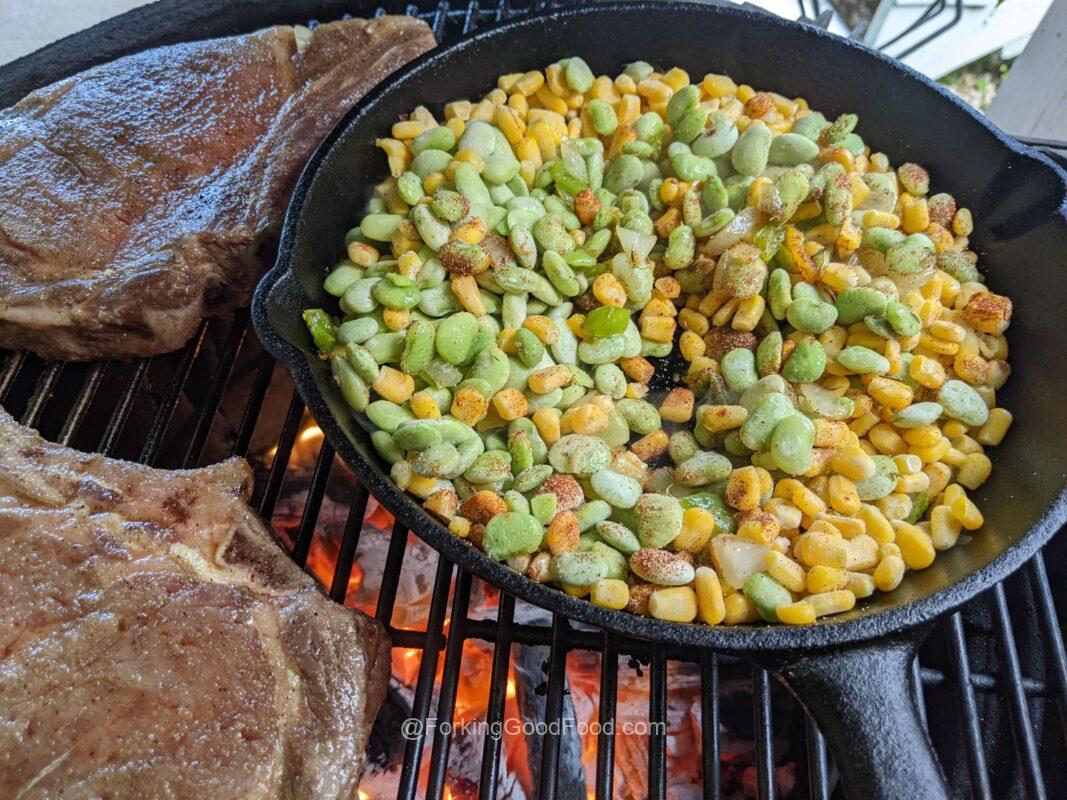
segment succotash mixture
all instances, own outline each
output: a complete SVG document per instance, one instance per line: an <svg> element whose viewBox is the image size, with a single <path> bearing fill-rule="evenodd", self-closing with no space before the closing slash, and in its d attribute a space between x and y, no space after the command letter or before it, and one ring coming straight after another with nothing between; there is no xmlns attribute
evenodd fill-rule
<svg viewBox="0 0 1067 800"><path fill-rule="evenodd" d="M319 308L304 314L314 342L397 482L458 535L517 572L602 606L677 622L802 624L853 608L857 598L895 589L908 569L921 570L984 520L966 492L983 484L992 469L984 448L1000 443L1013 417L994 398L1009 374L1006 339L1012 301L987 289L968 244L973 218L947 193L930 194L928 171L913 162L894 167L859 138L853 113L829 121L803 101L737 84L725 75L692 76L633 62L618 77L597 76L575 56L538 71L505 75L483 100L449 102L442 122L421 106L380 141L391 171L346 242L348 256L327 274L324 290L339 299L340 319Z"/></svg>

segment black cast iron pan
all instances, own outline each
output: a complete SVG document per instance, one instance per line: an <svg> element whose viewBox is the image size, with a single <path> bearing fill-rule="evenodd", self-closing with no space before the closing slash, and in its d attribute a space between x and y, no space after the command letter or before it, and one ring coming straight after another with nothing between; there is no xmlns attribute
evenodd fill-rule
<svg viewBox="0 0 1067 800"><path fill-rule="evenodd" d="M815 716L827 736L850 799L946 798L950 795L920 721L907 669L931 622L1007 576L1044 544L1067 519L1067 456L1063 433L1067 428L1067 339L1062 312L1067 299L1067 176L1043 156L1016 143L938 86L888 58L811 26L789 22L743 8L691 4L607 3L496 26L451 47L428 53L376 89L345 117L316 153L299 182L285 223L277 265L258 287L253 306L254 323L265 346L288 367L305 402L340 455L366 485L404 524L450 559L511 593L571 618L639 637L741 654L772 666ZM392 484L362 425L349 411L331 381L328 366L314 357L300 311L330 302L320 287L325 270L340 257L340 244L385 170L374 141L402 114L421 102L438 108L449 99L480 96L494 86L496 75L539 67L570 54L582 54L596 71L614 71L636 58L685 68L695 75L724 71L738 80L806 98L826 114L857 111L864 140L899 163L912 159L930 168L934 188L949 192L973 211L978 224L973 240L993 289L1010 294L1016 305L1010 337L1014 374L1001 396L1017 420L1005 443L992 452L995 475L978 494L987 522L971 541L941 555L929 569L909 575L895 592L871 598L849 613L806 627L713 627L673 624L598 608L518 575L451 535Z"/></svg>

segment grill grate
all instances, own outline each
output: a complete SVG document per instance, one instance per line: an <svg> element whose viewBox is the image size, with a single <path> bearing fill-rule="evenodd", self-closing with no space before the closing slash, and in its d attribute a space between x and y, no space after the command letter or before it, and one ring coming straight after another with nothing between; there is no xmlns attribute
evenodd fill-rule
<svg viewBox="0 0 1067 800"><path fill-rule="evenodd" d="M287 377L261 349L243 311L230 320L206 320L182 352L133 363L49 364L20 352L6 353L0 371L0 403L22 420L63 443L160 466L188 467L229 454L246 455L257 441L275 445L271 466L257 477L254 506L269 520L280 498L305 409ZM701 681L703 798L721 798L720 683L725 678L747 677L751 686L757 797L766 800L776 798L774 740L776 711L797 706L764 671L726 656L631 639L603 631L576 628L557 614L547 623L516 622L515 598L502 594L495 620L472 618L469 614L474 578L439 556L425 630L402 629L392 625L408 537L405 527L394 526L382 572L376 612L399 647L422 650L411 716L451 721L455 710L465 641L478 640L494 645L485 722L496 727L503 721L512 644L547 646L545 717L549 725L565 716L568 652L586 650L601 655L599 731L596 745L595 797L612 797L615 780L615 738L608 724L616 720L620 654L648 674L649 721L664 722L669 698L668 663L677 660L697 665ZM915 665L915 679L933 716L929 729L959 797L1043 799L1063 781L1067 734L1067 663L1053 595L1041 554L1022 572L939 625ZM427 19L440 41L450 41L480 25L520 13L545 11L551 2L389 6ZM451 736L438 732L428 744L423 734L406 741L398 797L409 799L419 795L424 749L431 747L424 796L443 797ZM811 718L805 718L797 789L789 796L828 800L836 788L835 774L822 737ZM290 555L306 567L330 475L338 470L331 445L321 443ZM328 593L344 602L369 500L366 490L354 487ZM556 799L562 737L551 732L544 737L539 774L541 800ZM497 797L502 738L485 736L480 772L479 798ZM666 734L649 736L648 797L666 798ZM222 415L237 421L221 426Z"/></svg>

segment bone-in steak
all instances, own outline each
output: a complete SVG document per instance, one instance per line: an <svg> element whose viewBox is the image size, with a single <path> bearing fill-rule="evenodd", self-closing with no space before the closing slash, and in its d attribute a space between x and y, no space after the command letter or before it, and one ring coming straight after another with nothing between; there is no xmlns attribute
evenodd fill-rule
<svg viewBox="0 0 1067 800"><path fill-rule="evenodd" d="M153 355L177 349L194 333L201 317L245 304L275 240L295 178L321 139L356 100L401 65L435 45L427 25L410 17L383 17L370 21L355 19L319 25L311 31L276 26L250 35L162 47L122 58L34 92L0 115L0 347L31 350L47 358L72 360Z"/></svg>
<svg viewBox="0 0 1067 800"><path fill-rule="evenodd" d="M320 798L351 800L355 794L370 726L384 696L389 670L389 640L377 622L328 600L274 542L268 529L247 506L251 470L241 458L189 472L154 469L52 445L0 412L0 798Z"/></svg>

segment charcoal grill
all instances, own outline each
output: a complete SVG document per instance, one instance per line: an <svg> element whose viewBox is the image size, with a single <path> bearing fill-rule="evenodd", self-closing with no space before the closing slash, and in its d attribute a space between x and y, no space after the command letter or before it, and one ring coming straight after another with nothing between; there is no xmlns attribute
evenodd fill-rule
<svg viewBox="0 0 1067 800"><path fill-rule="evenodd" d="M243 311L230 318L205 321L183 351L134 363L50 364L20 352L4 353L0 374L0 404L51 440L163 467L191 467L227 455L272 449L269 467L258 473L253 504L266 519L272 517L300 431L305 407L284 374L260 347ZM1064 784L1067 743L1067 666L1055 596L1040 553L1018 574L940 624L914 664L913 676L924 700L929 729L956 795L978 798L1055 798ZM393 627L398 584L408 542L407 530L398 525L392 532L375 610L398 646L422 651L411 707L413 718L453 719L464 641L477 638L494 647L487 722L498 723L503 719L509 659L513 643L549 647L545 678L547 732L537 772L541 799L557 798L562 738L553 725L564 717L568 651L591 651L601 654L599 722L613 722L620 669L641 669L648 679L649 722L664 723L667 715L669 661L692 662L699 666L703 691L702 753L703 798L721 798L720 677L744 675L750 680L758 798L775 798L774 710L796 705L761 668L712 653L635 639L574 624L556 614L550 624L517 623L515 598L503 594L495 620L475 618L468 612L476 578L440 557L424 631ZM237 32L288 19L282 5L242 3L222 19L216 3L179 3L167 1L122 16L0 70L0 96L7 104L33 88L100 61L163 42ZM488 22L548 9L547 3L389 4L384 8L328 2L331 17L402 11L426 19L442 43ZM444 797L449 735L412 737L405 745L398 797ZM331 473L341 469L329 444L322 441L290 555L304 567L316 535L320 506ZM834 793L834 769L818 729L809 719L803 729L799 785L793 796L827 799ZM362 487L355 486L328 588L331 598L344 602L370 497ZM654 724L648 743L648 797L666 798L667 736ZM595 797L612 797L615 739L605 724L597 741ZM501 739L487 736L482 755L479 797L496 798ZM425 748L430 748L428 775L419 783ZM631 666L620 666L619 656L632 656Z"/></svg>

